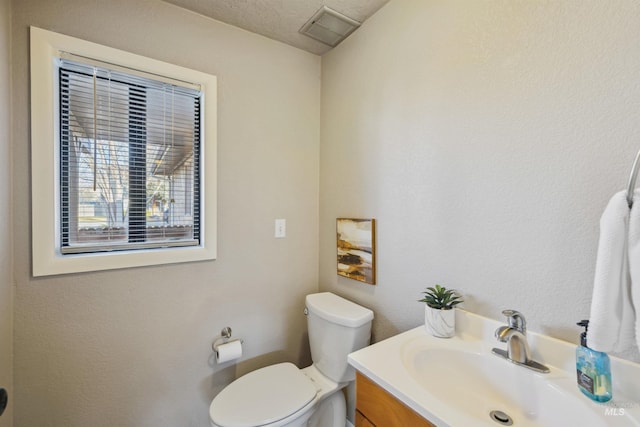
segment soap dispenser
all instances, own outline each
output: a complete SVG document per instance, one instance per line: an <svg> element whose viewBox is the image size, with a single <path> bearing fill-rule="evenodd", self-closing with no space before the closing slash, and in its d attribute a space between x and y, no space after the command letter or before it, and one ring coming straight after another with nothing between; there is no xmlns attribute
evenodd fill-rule
<svg viewBox="0 0 640 427"><path fill-rule="evenodd" d="M580 335L580 344L576 349L577 384L582 393L591 399L598 402L605 402L610 400L612 396L612 385L611 378L610 361L609 357L606 353L593 350L587 346L587 336L588 320L582 320L576 324L586 329Z"/></svg>

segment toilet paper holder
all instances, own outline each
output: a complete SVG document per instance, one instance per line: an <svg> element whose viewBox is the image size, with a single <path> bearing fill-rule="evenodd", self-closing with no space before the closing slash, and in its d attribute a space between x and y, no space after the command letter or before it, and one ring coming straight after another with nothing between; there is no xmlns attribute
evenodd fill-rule
<svg viewBox="0 0 640 427"><path fill-rule="evenodd" d="M232 329L228 326L223 328L221 332L221 336L214 341L212 345L212 350L217 353L218 349L218 346L228 343L238 341L243 345L243 339L231 339L232 335Z"/></svg>

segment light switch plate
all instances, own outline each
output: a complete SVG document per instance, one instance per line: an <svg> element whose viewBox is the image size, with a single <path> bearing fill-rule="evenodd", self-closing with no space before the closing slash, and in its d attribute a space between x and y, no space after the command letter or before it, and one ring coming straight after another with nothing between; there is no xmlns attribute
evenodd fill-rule
<svg viewBox="0 0 640 427"><path fill-rule="evenodd" d="M286 220L284 219L276 219L275 222L275 238L285 238L286 236Z"/></svg>

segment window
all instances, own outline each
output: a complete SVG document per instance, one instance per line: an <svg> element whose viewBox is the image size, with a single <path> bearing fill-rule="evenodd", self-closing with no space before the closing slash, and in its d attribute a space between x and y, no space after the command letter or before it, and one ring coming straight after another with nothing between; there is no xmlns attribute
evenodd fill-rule
<svg viewBox="0 0 640 427"><path fill-rule="evenodd" d="M33 265L34 275L41 275L209 259L215 259L215 77L201 73L32 27L32 97Z"/></svg>
<svg viewBox="0 0 640 427"><path fill-rule="evenodd" d="M61 253L66 254L161 247L198 245L200 240L199 213L200 118L201 94L199 88L188 88L98 66L61 58L58 67L58 78L60 142L60 183Z"/></svg>

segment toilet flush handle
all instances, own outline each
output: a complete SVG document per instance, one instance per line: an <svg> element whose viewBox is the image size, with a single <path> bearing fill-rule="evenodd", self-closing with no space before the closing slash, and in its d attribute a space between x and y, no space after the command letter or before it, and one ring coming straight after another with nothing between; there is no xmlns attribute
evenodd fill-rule
<svg viewBox="0 0 640 427"><path fill-rule="evenodd" d="M308 308L306 307L305 307L303 312L305 316L309 314Z"/></svg>

